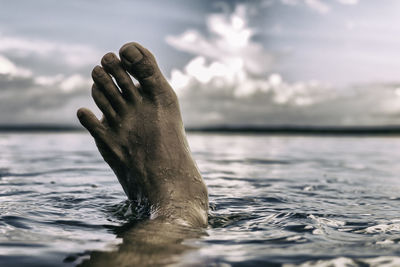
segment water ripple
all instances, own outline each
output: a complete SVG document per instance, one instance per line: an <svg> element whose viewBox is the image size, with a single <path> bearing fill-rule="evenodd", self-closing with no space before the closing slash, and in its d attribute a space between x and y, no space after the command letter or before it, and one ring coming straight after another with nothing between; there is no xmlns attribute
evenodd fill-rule
<svg viewBox="0 0 400 267"><path fill-rule="evenodd" d="M208 186L210 203L208 235L194 241L194 248L182 260L182 265L207 266L399 266L400 236L400 194L400 184L398 180L400 151L400 138L335 138L331 137L210 135L189 135L192 150ZM0 162L0 266L44 266L75 265L94 250L102 251L121 242L120 236L143 220L138 211L126 198L114 175L101 158L89 136L78 133L74 134L52 134L0 135L2 156Z"/></svg>

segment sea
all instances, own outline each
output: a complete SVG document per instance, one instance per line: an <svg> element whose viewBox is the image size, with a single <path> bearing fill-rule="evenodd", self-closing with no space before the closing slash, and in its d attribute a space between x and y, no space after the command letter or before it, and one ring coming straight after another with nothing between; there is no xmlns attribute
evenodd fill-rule
<svg viewBox="0 0 400 267"><path fill-rule="evenodd" d="M256 133L212 133L190 132L188 137L192 152L208 188L210 204L208 226L199 237L179 241L190 247L174 254L173 266L400 266L400 136L268 134ZM90 260L92 254L118 250L123 240L123 233L133 227L137 227L147 219L136 219L137 213L129 212L132 208L114 174L100 156L92 139L86 132L16 132L0 133L0 266L75 266Z"/></svg>

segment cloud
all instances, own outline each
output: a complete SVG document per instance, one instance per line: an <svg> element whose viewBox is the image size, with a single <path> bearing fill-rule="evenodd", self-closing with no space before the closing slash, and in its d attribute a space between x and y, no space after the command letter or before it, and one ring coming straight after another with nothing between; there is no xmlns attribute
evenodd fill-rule
<svg viewBox="0 0 400 267"><path fill-rule="evenodd" d="M98 50L86 45L61 43L38 39L30 39L14 36L7 36L1 33L0 38L0 115L0 124L50 123L63 124L76 124L75 114L74 110L88 101L90 93L91 82L88 68L93 65L100 58ZM79 74L83 69L88 75Z"/></svg>
<svg viewBox="0 0 400 267"><path fill-rule="evenodd" d="M281 0L282 3L288 5L294 6L298 4L299 0Z"/></svg>
<svg viewBox="0 0 400 267"><path fill-rule="evenodd" d="M179 50L206 57L219 62L227 68L231 65L236 66L242 64L246 71L257 74L267 70L274 60L274 55L263 52L263 47L259 44L251 41L251 37L255 34L255 30L248 27L247 20L246 7L240 4L232 15L217 14L213 14L207 17L207 26L212 38L207 38L195 30L189 30L178 36L166 36L166 42L175 48Z"/></svg>
<svg viewBox="0 0 400 267"><path fill-rule="evenodd" d="M29 77L33 74L32 73L30 70L23 68L18 67L12 62L7 58L4 56L0 55L0 75L10 75L11 77L20 76L25 77Z"/></svg>
<svg viewBox="0 0 400 267"><path fill-rule="evenodd" d="M304 0L306 4L306 5L315 10L319 12L320 13L328 13L330 10L331 9L329 5L326 4L321 1L317 0Z"/></svg>
<svg viewBox="0 0 400 267"><path fill-rule="evenodd" d="M300 4L304 4L310 8L318 12L318 13L325 14L330 12L332 8L331 9L331 5L327 4L328 1L314 0L281 0L279 1L285 5L296 6ZM337 2L344 5L355 5L359 3L359 0L336 0L336 3ZM335 1L330 1L333 2Z"/></svg>
<svg viewBox="0 0 400 267"><path fill-rule="evenodd" d="M91 83L90 79L84 77L79 74L75 74L67 76L63 74L59 74L52 76L35 76L32 70L19 67L4 56L0 54L0 97L1 101L0 106L0 124L39 123L43 123L68 124L72 122L74 112L69 109L67 114L66 107L70 107L73 102L79 101L79 98L88 94Z"/></svg>
<svg viewBox="0 0 400 267"><path fill-rule="evenodd" d="M190 29L177 36L167 36L166 41L177 49L195 55L184 68L171 70L170 82L176 90L181 102L185 124L190 127L217 125L361 125L394 124L400 122L396 115L400 113L400 94L396 84L373 84L356 87L334 88L330 85L320 81L306 81L288 82L278 73L270 72L276 59L273 53L267 51L258 43L253 40L255 29L251 29L248 25L248 19L245 6L238 6L232 14L223 13L210 15L207 20L208 34L202 34L196 30Z"/></svg>
<svg viewBox="0 0 400 267"><path fill-rule="evenodd" d="M367 84L360 86L337 88L323 81L301 79L289 81L287 77L278 71L277 63L281 58L257 40L262 29L255 28L252 17L246 5L239 5L231 12L211 14L206 17L207 31L189 28L178 35L166 36L166 42L178 50L193 55L184 67L170 71L169 79L179 96L186 126L225 125L279 125L286 124L309 125L357 125L396 124L400 123L400 84ZM82 70L98 61L101 55L97 50L89 46L77 44L69 44L12 36L0 35L0 123L76 123L75 110L80 106L91 104L89 70ZM281 0L290 5L301 5L309 7L304 0ZM356 4L356 1L335 1L328 2L333 13L334 2L340 4ZM299 68L307 67L307 58L303 59ZM366 67L360 63L360 69Z"/></svg>
<svg viewBox="0 0 400 267"><path fill-rule="evenodd" d="M359 3L359 0L336 0L340 3L346 5L355 5Z"/></svg>
<svg viewBox="0 0 400 267"><path fill-rule="evenodd" d="M14 36L7 36L0 33L0 53L13 55L21 58L35 55L43 59L47 59L63 63L72 67L79 67L84 65L91 64L97 60L100 56L100 53L94 48L88 45L74 44L69 44L37 39L31 39Z"/></svg>
<svg viewBox="0 0 400 267"><path fill-rule="evenodd" d="M284 106L308 106L329 96L326 85L313 81L290 84L284 81L278 73L268 73L275 57L272 53L267 53L260 44L251 40L255 31L247 26L247 16L245 6L238 5L232 14L213 14L208 17L207 24L211 36L207 38L195 30L189 30L178 36L167 36L166 41L171 45L179 50L195 54L194 58L185 66L183 70L173 69L171 73L170 82L181 98L187 125L199 124L203 125L212 124L219 124L268 123L262 119L276 107L280 108Z"/></svg>

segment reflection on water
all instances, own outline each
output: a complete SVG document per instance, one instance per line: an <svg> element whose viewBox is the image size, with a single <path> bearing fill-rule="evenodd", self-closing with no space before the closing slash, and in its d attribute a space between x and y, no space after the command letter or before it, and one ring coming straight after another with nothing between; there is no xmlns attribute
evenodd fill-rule
<svg viewBox="0 0 400 267"><path fill-rule="evenodd" d="M397 256L400 248L400 164L400 138L369 137L314 137L198 134L189 134L192 150L209 188L210 200L209 228L204 232L198 230L179 228L138 219L113 174L102 160L89 136L83 133L63 134L0 134L0 266L71 266L81 263L85 265L119 259L142 260L147 257L163 264L178 262L182 265L259 264L318 266L398 265L400 260Z"/></svg>

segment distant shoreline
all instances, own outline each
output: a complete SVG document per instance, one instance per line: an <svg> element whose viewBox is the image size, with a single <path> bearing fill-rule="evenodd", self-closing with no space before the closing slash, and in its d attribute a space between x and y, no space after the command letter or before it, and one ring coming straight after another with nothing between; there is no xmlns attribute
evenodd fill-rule
<svg viewBox="0 0 400 267"><path fill-rule="evenodd" d="M79 131L83 131L83 128L77 126L63 125L0 125L0 133L3 132L64 132Z"/></svg>
<svg viewBox="0 0 400 267"><path fill-rule="evenodd" d="M277 134L300 135L400 135L400 126L342 126L338 127L334 126L297 126L283 125L281 126L221 126L199 127L189 127L185 129L189 132L212 133L228 133L236 134L234 133L247 134ZM67 125L0 125L0 133L9 132L21 133L24 132L77 132L84 131L83 127Z"/></svg>
<svg viewBox="0 0 400 267"><path fill-rule="evenodd" d="M193 128L188 128L187 131L192 132L207 132L214 133L212 132L229 133L236 133L263 134L271 134L314 135L400 135L400 126L288 126L285 125L281 126L255 126L249 127L225 126L215 127Z"/></svg>

